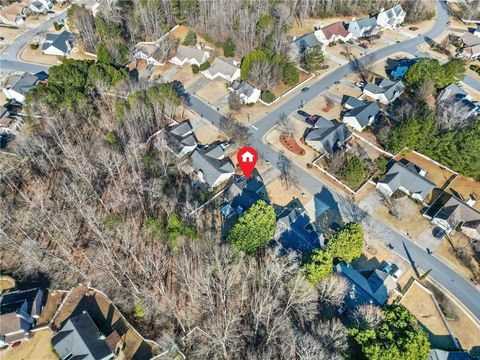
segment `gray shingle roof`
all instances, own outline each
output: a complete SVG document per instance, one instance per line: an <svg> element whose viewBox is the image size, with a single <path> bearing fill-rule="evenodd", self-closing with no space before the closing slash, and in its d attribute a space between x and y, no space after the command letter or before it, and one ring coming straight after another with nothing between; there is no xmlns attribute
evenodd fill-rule
<svg viewBox="0 0 480 360"><path fill-rule="evenodd" d="M320 142L327 153L331 155L332 154L339 149L339 148L352 134L350 130L343 124L327 120L321 117L316 123L314 129L308 133L305 139L311 142Z"/></svg>
<svg viewBox="0 0 480 360"><path fill-rule="evenodd" d="M404 92L405 88L404 84L401 80L395 81L385 78L377 78L374 84L370 83L366 83L365 89L375 94L382 94L382 92L390 103L395 97Z"/></svg>
<svg viewBox="0 0 480 360"><path fill-rule="evenodd" d="M35 87L40 80L40 78L36 75L29 73L25 73L17 79L11 86L10 89L20 94L24 95L31 89Z"/></svg>
<svg viewBox="0 0 480 360"><path fill-rule="evenodd" d="M200 64L203 60L203 56L204 58L205 51L199 49L195 47L186 46L182 45L179 45L175 56L182 61L185 59L193 59L197 60Z"/></svg>
<svg viewBox="0 0 480 360"><path fill-rule="evenodd" d="M366 102L352 96L347 96L347 98L345 100L342 105L346 107L349 107L354 108L362 106L366 104Z"/></svg>
<svg viewBox="0 0 480 360"><path fill-rule="evenodd" d="M439 211L434 217L445 220L449 223L452 228L455 228L460 222L464 222L463 226L477 230L480 234L480 212L473 208L469 206L460 200L453 196L452 196Z"/></svg>
<svg viewBox="0 0 480 360"><path fill-rule="evenodd" d="M202 172L205 181L210 187L214 184L222 174L233 173L234 171L234 166L228 157L226 157L224 152L220 145L217 145L203 150L197 149L192 153L191 158L193 166L197 173Z"/></svg>
<svg viewBox="0 0 480 360"><path fill-rule="evenodd" d="M462 35L461 39L465 46L469 47L474 46L480 44L480 38L471 33L467 31Z"/></svg>
<svg viewBox="0 0 480 360"><path fill-rule="evenodd" d="M217 73L232 77L238 69L237 67L219 58L215 58L215 59L209 68L204 71L208 72L213 75L217 74Z"/></svg>
<svg viewBox="0 0 480 360"><path fill-rule="evenodd" d="M387 184L393 192L402 187L413 193L420 194L423 200L434 188L436 185L424 177L414 170L413 171L414 163L410 166L397 161L388 171L383 179L378 182Z"/></svg>
<svg viewBox="0 0 480 360"><path fill-rule="evenodd" d="M347 112L346 116L350 116L355 117L359 124L363 127L367 126L369 124L372 117L376 118L380 112L379 108L375 102L364 102L361 106L355 107Z"/></svg>
<svg viewBox="0 0 480 360"><path fill-rule="evenodd" d="M375 17L367 17L359 20L353 21L348 25L348 31L354 35L355 37L359 37L363 36L367 33L372 30L377 26L377 22Z"/></svg>
<svg viewBox="0 0 480 360"><path fill-rule="evenodd" d="M46 39L42 46L42 50L45 50L51 47L54 47L65 53L68 52L69 49L67 45L67 41L69 42L73 42L74 40L74 35L66 30L65 29L62 33L58 34L51 34L51 33L46 35Z"/></svg>
<svg viewBox="0 0 480 360"><path fill-rule="evenodd" d="M308 49L313 47L316 46L323 46L323 43L319 41L317 37L315 36L314 32L310 32L310 33L304 35L294 40L294 42L301 53Z"/></svg>
<svg viewBox="0 0 480 360"><path fill-rule="evenodd" d="M252 95L254 90L255 90L255 87L246 81L242 80L241 81L237 80L234 80L230 86L234 91L240 94L243 94L248 97Z"/></svg>
<svg viewBox="0 0 480 360"><path fill-rule="evenodd" d="M193 132L193 128L189 120L185 120L177 124L168 126L166 127L164 132L162 132L160 138L164 139L171 150L178 155L185 147L189 147L194 146L198 143L196 136Z"/></svg>
<svg viewBox="0 0 480 360"><path fill-rule="evenodd" d="M77 316L70 318L56 335L52 339L52 344L56 352L62 359L69 355L76 359L89 360L100 360L111 359L114 355L112 351L108 346L103 335L99 330L87 312L84 312Z"/></svg>

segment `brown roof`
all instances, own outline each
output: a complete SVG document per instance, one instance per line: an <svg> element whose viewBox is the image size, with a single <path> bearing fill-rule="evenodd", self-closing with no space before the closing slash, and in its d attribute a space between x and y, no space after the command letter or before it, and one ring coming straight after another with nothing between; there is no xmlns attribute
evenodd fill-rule
<svg viewBox="0 0 480 360"><path fill-rule="evenodd" d="M0 10L0 16L10 21L15 21L17 15L22 13L24 7L21 3L16 2L4 7Z"/></svg>
<svg viewBox="0 0 480 360"><path fill-rule="evenodd" d="M119 341L120 341L120 336L119 334L115 329L105 340L110 349L114 352Z"/></svg>
<svg viewBox="0 0 480 360"><path fill-rule="evenodd" d="M344 37L348 36L349 32L346 29L343 23L344 22L337 22L326 26L321 29L326 39L329 40L332 36L337 35Z"/></svg>

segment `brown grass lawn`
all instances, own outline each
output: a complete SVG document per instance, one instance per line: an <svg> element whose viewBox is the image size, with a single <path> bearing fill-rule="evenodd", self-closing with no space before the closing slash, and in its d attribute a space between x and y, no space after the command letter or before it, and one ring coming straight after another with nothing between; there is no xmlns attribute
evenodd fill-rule
<svg viewBox="0 0 480 360"><path fill-rule="evenodd" d="M272 204L283 206L287 205L293 199L297 198L304 204L308 203L312 199L312 195L306 192L304 197L301 196L302 192L300 188L295 185L291 186L287 189L282 181L278 178L266 186L269 198Z"/></svg>
<svg viewBox="0 0 480 360"><path fill-rule="evenodd" d="M433 299L433 296L422 286L415 282L414 282L400 302L403 305L416 317L423 328L425 329L433 348L450 349L454 350L454 345L448 331L447 327L442 318L441 314L438 310Z"/></svg>
<svg viewBox="0 0 480 360"><path fill-rule="evenodd" d="M31 339L24 341L23 340L19 346L13 348L11 347L0 353L0 359L5 360L58 360L58 356L53 350L51 343L51 339L54 334L50 329L46 328L46 329L34 332Z"/></svg>
<svg viewBox="0 0 480 360"><path fill-rule="evenodd" d="M57 65L61 62L61 58L57 56L49 55L43 55L41 45L36 49L31 49L28 44L20 54L19 57L23 60L27 62L48 65Z"/></svg>
<svg viewBox="0 0 480 360"><path fill-rule="evenodd" d="M460 194L466 201L470 196L471 194L475 194L478 200L473 207L480 211L480 181L470 178L464 176L458 175L455 179L451 184L448 190L455 194Z"/></svg>
<svg viewBox="0 0 480 360"><path fill-rule="evenodd" d="M50 322L65 296L67 295L67 293L53 290L49 290L47 294L47 300L45 305L37 322L37 326L45 325Z"/></svg>
<svg viewBox="0 0 480 360"><path fill-rule="evenodd" d="M199 73L197 74L193 74L191 68L192 67L188 64L184 64L186 65L179 67L175 74L173 75L171 80L177 80L182 82L186 88L194 83L203 76L203 75Z"/></svg>
<svg viewBox="0 0 480 360"><path fill-rule="evenodd" d="M306 80L310 75L304 72L299 70L298 72L299 74L299 82L296 84L292 86L282 83L273 89L272 92L277 96L275 97L279 97L295 86L296 86L300 83Z"/></svg>
<svg viewBox="0 0 480 360"><path fill-rule="evenodd" d="M181 25L171 32L171 33L173 36L180 40L180 44L183 41L189 30L189 28L185 26Z"/></svg>
<svg viewBox="0 0 480 360"><path fill-rule="evenodd" d="M187 109L184 114L185 118L190 120L197 138L201 144L208 144L213 142L217 140L227 140L227 137L216 127L210 122L204 118L202 118L197 114Z"/></svg>
<svg viewBox="0 0 480 360"><path fill-rule="evenodd" d="M0 293L1 293L5 290L11 289L15 287L15 280L12 278L8 276L0 276Z"/></svg>
<svg viewBox="0 0 480 360"><path fill-rule="evenodd" d="M305 105L303 110L310 114L316 114L324 117L329 120L338 119L340 118L340 113L342 110L341 106L338 103L334 102L333 107L329 108L328 112L324 111L326 107L326 98L323 94L315 98L309 102ZM338 93L332 92L333 94L338 96Z"/></svg>
<svg viewBox="0 0 480 360"><path fill-rule="evenodd" d="M228 95L227 87L228 83L222 79L216 80L208 80L202 88L197 91L196 94L207 102L211 104L223 98Z"/></svg>
<svg viewBox="0 0 480 360"><path fill-rule="evenodd" d="M443 168L424 158L412 152L408 152L404 153L401 153L396 156L395 160L405 159L412 162L427 171L426 177L431 181L436 184L437 187L441 189L445 184L454 174L448 170Z"/></svg>

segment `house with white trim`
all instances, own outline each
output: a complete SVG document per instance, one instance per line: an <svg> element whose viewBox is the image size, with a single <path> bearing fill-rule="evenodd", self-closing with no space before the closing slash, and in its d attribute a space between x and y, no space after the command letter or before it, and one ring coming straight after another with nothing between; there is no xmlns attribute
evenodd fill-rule
<svg viewBox="0 0 480 360"><path fill-rule="evenodd" d="M46 37L42 46L42 50L43 54L50 55L61 56L65 56L70 54L73 48L75 38L73 34L66 30L58 34L54 34L50 33L46 35Z"/></svg>
<svg viewBox="0 0 480 360"><path fill-rule="evenodd" d="M148 65L158 66L162 66L166 63L162 52L155 44L140 43L136 45L134 52L134 57L137 59L147 60L146 61Z"/></svg>
<svg viewBox="0 0 480 360"><path fill-rule="evenodd" d="M199 181L206 184L209 189L214 189L222 184L234 176L235 170L233 163L225 153L221 145L211 145L201 149L199 147L192 153L191 158L192 165Z"/></svg>
<svg viewBox="0 0 480 360"><path fill-rule="evenodd" d="M34 74L28 73L24 73L21 75L16 75L12 76L8 79L7 86L4 88L2 90L8 99L12 99L22 104L25 100L25 97L28 91L33 88L36 87L39 82L47 78L47 75L44 73Z"/></svg>
<svg viewBox="0 0 480 360"><path fill-rule="evenodd" d="M35 0L29 5L29 9L33 12L39 14L45 14L50 10L53 8L53 2L50 0Z"/></svg>
<svg viewBox="0 0 480 360"><path fill-rule="evenodd" d="M219 58L215 58L215 59L209 68L201 72L206 77L211 80L215 80L216 78L220 77L230 82L232 82L240 77L240 68L237 67Z"/></svg>
<svg viewBox="0 0 480 360"><path fill-rule="evenodd" d="M367 83L363 89L363 94L386 105L391 103L399 97L405 90L405 86L401 80L395 81L385 78L377 78L374 83Z"/></svg>
<svg viewBox="0 0 480 360"><path fill-rule="evenodd" d="M208 52L196 47L187 46L179 45L177 49L176 53L169 61L175 65L182 66L187 63L191 65L195 65L199 66L203 63L207 61L210 56Z"/></svg>
<svg viewBox="0 0 480 360"><path fill-rule="evenodd" d="M406 13L400 4L386 10L382 8L376 16L378 26L385 29L398 29L405 19Z"/></svg>
<svg viewBox="0 0 480 360"><path fill-rule="evenodd" d="M24 23L26 19L25 6L18 2L14 2L7 6L3 6L0 10L0 23L5 25L16 26L20 25Z"/></svg>
<svg viewBox="0 0 480 360"><path fill-rule="evenodd" d="M343 116L343 122L356 130L360 132L370 125L380 116L381 110L375 102L368 102L364 101L351 97L344 103L344 107L351 110L346 112Z"/></svg>
<svg viewBox="0 0 480 360"><path fill-rule="evenodd" d="M228 88L229 92L234 92L238 94L243 102L243 103L248 104L256 103L260 98L261 94L261 90L252 85L244 80L234 80Z"/></svg>

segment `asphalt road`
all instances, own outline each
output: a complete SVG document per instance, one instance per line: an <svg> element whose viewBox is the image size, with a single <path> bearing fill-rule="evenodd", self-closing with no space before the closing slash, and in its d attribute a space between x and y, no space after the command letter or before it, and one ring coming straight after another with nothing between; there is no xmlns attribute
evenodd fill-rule
<svg viewBox="0 0 480 360"><path fill-rule="evenodd" d="M425 271L431 269L431 276L451 293L471 311L480 320L480 294L474 286L436 258L430 255L407 238L359 208L346 197L329 188L315 177L302 168L294 164L293 169L300 187L313 194L328 193L333 197L344 214L350 214L351 220L360 221L381 239L394 246L394 251ZM298 94L271 112L268 112L264 118L255 124L256 129L252 128L252 136L251 145L256 148L261 159L269 160L273 167L277 163L280 155L274 148L263 142L263 137L278 121L281 114L289 114L296 111L302 100L306 102L311 101L320 93L326 90L336 82L352 73L352 64L346 64L310 86L310 92ZM48 29L56 21L65 17L67 13L63 12L34 29L27 32L18 38L0 54L0 72L13 71L28 71L33 72L48 71L48 67L19 61L17 57L23 47L29 43L34 36ZM436 0L437 17L433 28L423 36L407 40L403 42L391 45L372 53L375 60L380 60L398 52L409 52L418 55L417 46L425 41L425 37L434 39L444 32L447 26L448 16L446 5L443 1ZM221 115L214 109L192 95L191 100L191 108L213 123L218 126ZM469 85L480 91L480 82L466 75L465 82Z"/></svg>
<svg viewBox="0 0 480 360"><path fill-rule="evenodd" d="M411 240L361 209L347 198L324 184L304 169L294 164L293 169L300 187L313 194L328 194L334 198L342 212L348 216L353 221L360 221L378 239L382 240L386 244L390 243L394 248L395 252L423 271L431 270L430 276L457 298L467 308L480 320L480 292L469 282L434 256L428 254L425 249L419 247ZM260 159L268 160L272 166L276 165L279 159L280 153L267 143L264 143L264 135L275 126L282 114L289 114L297 110L302 100L306 103L314 99L317 95L326 90L336 82L352 73L352 64L346 64L310 86L310 90L306 93L300 93L269 113L251 128L252 133L251 144L257 151ZM443 33L447 27L448 15L446 6L443 1L437 1L437 19L432 29L425 36L412 39L383 48L373 53L374 59L379 60L398 52L418 53L417 46L425 41L425 37L434 39ZM218 126L221 115L217 111L194 96L191 96L191 108L214 124ZM480 82L466 78L466 84L480 89Z"/></svg>

